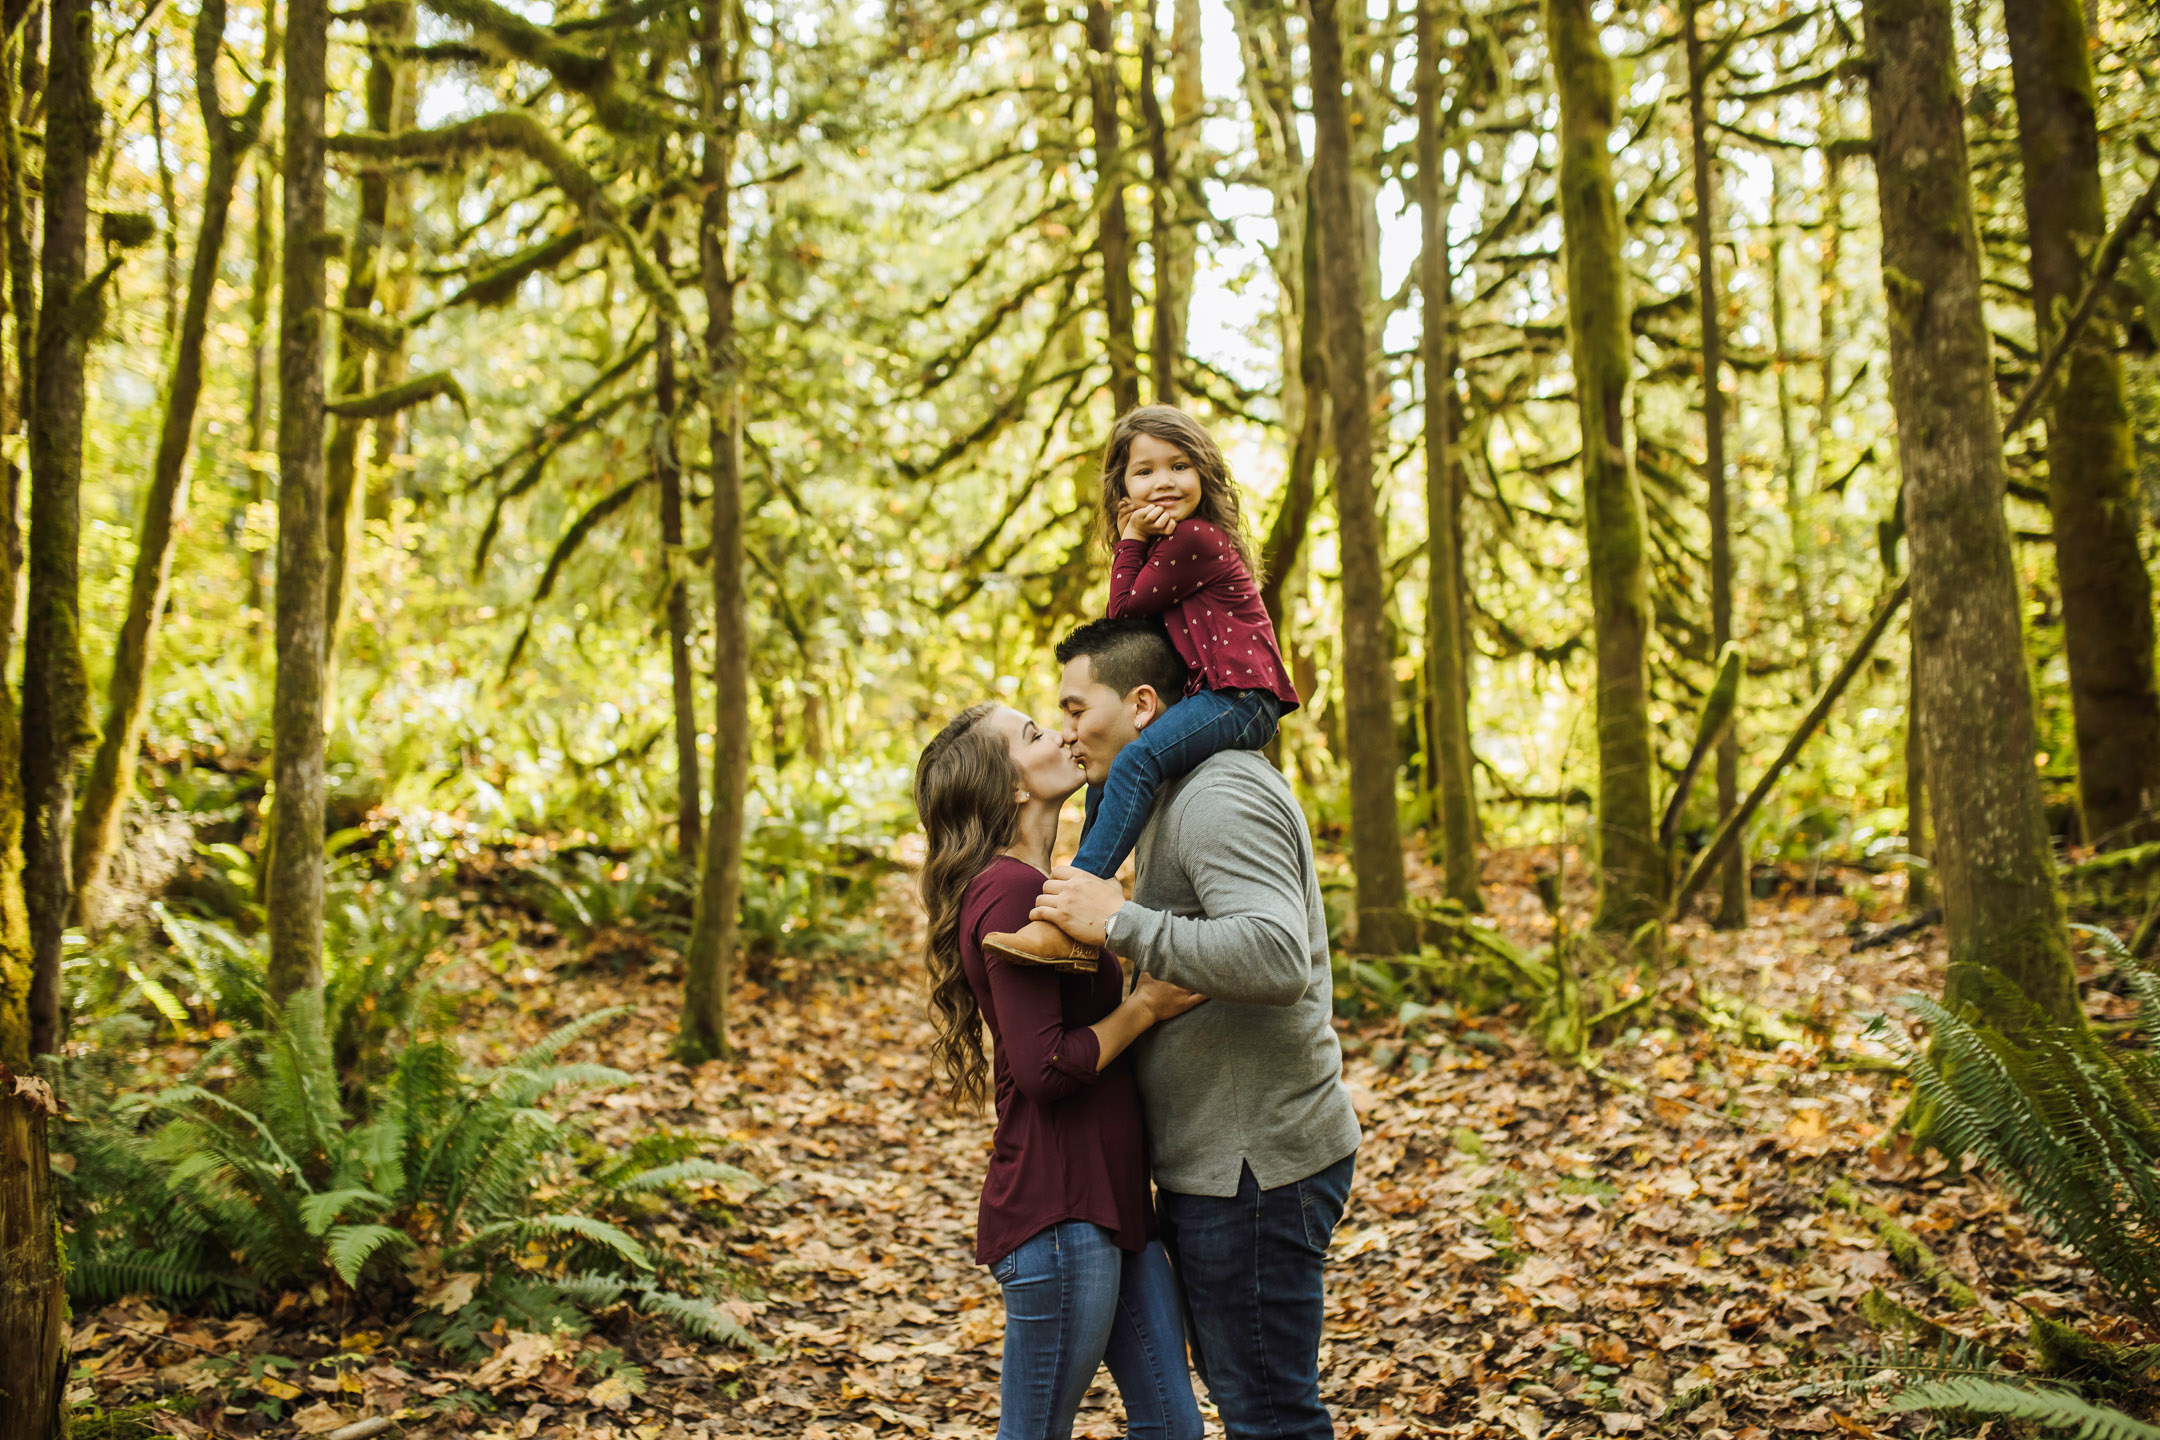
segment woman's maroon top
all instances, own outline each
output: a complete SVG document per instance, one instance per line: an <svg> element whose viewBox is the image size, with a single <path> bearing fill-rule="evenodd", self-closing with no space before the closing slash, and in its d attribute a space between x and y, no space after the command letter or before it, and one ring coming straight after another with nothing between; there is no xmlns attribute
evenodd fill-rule
<svg viewBox="0 0 2160 1440"><path fill-rule="evenodd" d="M1120 1004L1120 969L1109 956L1092 976L1013 964L980 949L983 934L1021 929L1041 890L1044 875L1026 862L1000 855L971 883L961 902L960 945L964 970L992 1035L996 1129L978 1214L977 1261L991 1266L1042 1230L1066 1220L1083 1220L1105 1228L1121 1249L1140 1251L1156 1233L1141 1103L1129 1062L1122 1056L1098 1071L1099 1043L1090 1028Z"/></svg>
<svg viewBox="0 0 2160 1440"><path fill-rule="evenodd" d="M1120 539L1114 551L1108 611L1109 616L1162 615L1172 643L1189 670L1186 695L1202 689L1260 689L1275 695L1285 712L1298 707L1300 699L1282 661L1274 628L1251 575L1224 531L1209 521L1194 515L1180 522L1170 535L1141 540Z"/></svg>

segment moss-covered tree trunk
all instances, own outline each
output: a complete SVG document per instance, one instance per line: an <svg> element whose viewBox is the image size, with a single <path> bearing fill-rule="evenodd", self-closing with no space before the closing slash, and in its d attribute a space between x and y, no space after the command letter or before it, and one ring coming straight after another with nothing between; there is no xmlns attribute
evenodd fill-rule
<svg viewBox="0 0 2160 1440"><path fill-rule="evenodd" d="M1095 162L1097 253L1102 270L1102 300L1107 328L1113 402L1118 414L1139 404L1139 367L1135 336L1130 226L1124 192L1125 176L1115 38L1116 8L1106 0L1090 0L1086 16L1092 133Z"/></svg>
<svg viewBox="0 0 2160 1440"><path fill-rule="evenodd" d="M28 1070L23 1058L0 1056L0 1440L59 1440L66 1435L66 1299L47 1139L50 1093L34 1078L29 1091L17 1093L17 1069Z"/></svg>
<svg viewBox="0 0 2160 1440"><path fill-rule="evenodd" d="M1906 852L1915 863L1907 863L1907 909L1917 912L1932 905L1934 888L1929 874L1931 846L1928 813L1928 780L1925 753L1925 728L1921 720L1916 654L1908 658L1906 726L1903 751L1906 798Z"/></svg>
<svg viewBox="0 0 2160 1440"><path fill-rule="evenodd" d="M9 686L0 680L0 1440L49 1440L60 1431L66 1372L64 1279L53 1207L45 1107L17 1091L14 1071L28 1072L32 1056L31 995L35 967L22 885L21 840L24 820L19 717ZM0 472L0 616L13 617L17 601L18 475L11 463ZM0 37L0 115L12 120L14 97L11 46ZM0 359L0 413L11 432L24 375L9 377ZM13 623L0 624L0 678L11 672ZM0 275L12 273L9 253L15 227L0 227ZM7 161L19 153L13 144L4 147ZM13 176L0 176L11 193Z"/></svg>
<svg viewBox="0 0 2160 1440"><path fill-rule="evenodd" d="M1599 930L1627 933L1661 915L1666 871L1655 836L1647 652L1651 629L1643 505L1627 436L1628 394L1632 368L1629 285L1622 254L1624 231L1611 176L1609 142L1615 119L1614 79L1588 0L1545 0L1546 31L1560 107L1559 188L1566 257L1568 326L1580 427L1584 505L1597 659L1599 897L1594 921Z"/></svg>
<svg viewBox="0 0 2160 1440"><path fill-rule="evenodd" d="M268 90L263 88L236 122L219 102L215 66L224 35L226 7L222 0L204 0L197 17L194 50L197 94L209 147L203 207L180 320L159 440L145 497L128 603L114 655L103 728L88 775L73 843L77 914L81 924L94 931L107 921L106 871L117 848L147 714L147 683L158 623L168 594L174 530L186 504L186 463L192 446L193 424L204 381L203 355L209 309L219 270L238 166L259 131Z"/></svg>
<svg viewBox="0 0 2160 1440"><path fill-rule="evenodd" d="M325 663L334 674L338 633L347 601L348 580L365 510L366 477L360 465L362 437L371 422L357 417L339 417L331 423L325 459L327 571ZM386 268L396 258L390 246L393 166L362 163L358 179L358 199L340 308L363 315L375 308ZM365 87L366 127L372 133L391 134L398 128L406 80L403 51L411 44L414 20L410 4L372 6L368 19L369 63ZM370 365L370 348L342 326L330 393L341 398L380 388L385 378L380 362Z"/></svg>
<svg viewBox="0 0 2160 1440"><path fill-rule="evenodd" d="M20 718L12 691L4 678L14 672L14 626L0 623L0 1061L26 1066L33 1054L30 1042L30 999L34 966L22 885L21 846L23 819ZM0 461L0 616L12 617L18 608L21 556L20 473L15 463ZM19 372L9 375L6 354L0 350L0 433L14 434L28 376ZM0 36L0 122L13 115L15 96L12 44ZM0 278L10 274L14 236L12 227L0 226ZM16 158L15 146L0 146L0 167ZM0 188L12 192L14 175L0 172Z"/></svg>
<svg viewBox="0 0 2160 1440"><path fill-rule="evenodd" d="M1718 192L1715 155L1707 124L1707 70L1695 0L1688 0L1683 13L1692 163L1695 204L1692 222L1697 261L1699 322L1702 354L1702 403L1705 437L1704 477L1710 544L1710 592L1713 654L1721 655L1732 639L1734 569L1731 540L1725 443L1726 437L1725 395L1722 388L1723 338L1714 231ZM1736 846L1720 872L1719 901L1714 923L1721 929L1745 926L1747 903L1747 858L1743 846ZM1716 751L1716 795L1718 819L1722 822L1738 803L1738 726L1730 726Z"/></svg>
<svg viewBox="0 0 2160 1440"><path fill-rule="evenodd" d="M2116 350L2116 328L2103 311L2074 340L2046 409L2048 492L2062 605L2084 837L2102 847L2160 837L2160 692L2155 692L2153 590L2140 550L2136 447ZM2107 228L2088 32L2080 0L2004 0L2021 150L2032 300L2040 347L2050 344L2084 286L2088 257L2104 240Z"/></svg>
<svg viewBox="0 0 2160 1440"><path fill-rule="evenodd" d="M1324 307L1336 461L1334 483L1339 518L1343 605L1341 666L1351 798L1352 856L1358 915L1357 946L1366 953L1396 953L1415 947L1415 928L1406 910L1407 888L1396 798L1398 760L1392 628L1373 460L1373 400L1368 372L1363 273L1365 248L1351 173L1351 119L1345 99L1341 20L1334 0L1307 0L1315 135L1314 200L1319 256L1320 302Z"/></svg>
<svg viewBox="0 0 2160 1440"><path fill-rule="evenodd" d="M1949 1002L1980 998L1961 977L1974 965L1993 967L2011 979L2036 1005L2068 1024L2081 1020L2037 776L2031 683L2022 647L2016 575L2002 500L2006 484L1962 119L1950 0L1867 0L1864 9L1888 319L1891 389L1905 490L1919 696L1928 770L1959 781L1934 788L1935 859L1952 965Z"/></svg>
<svg viewBox="0 0 2160 1440"><path fill-rule="evenodd" d="M270 945L269 985L278 999L321 984L324 884L325 738L329 552L324 450L323 318L326 244L324 124L328 9L323 0L292 0L285 39L282 288L279 311L278 544L276 579L276 680L273 720L274 763L266 896Z"/></svg>
<svg viewBox="0 0 2160 1440"><path fill-rule="evenodd" d="M731 172L739 114L737 50L742 42L739 12L731 0L706 0L701 19L700 50L705 133L701 140L700 264L707 311L704 353L712 487L711 561L714 604L716 718L713 791L704 842L703 870L685 965L684 1002L676 1053L691 1064L727 1053L727 998L737 949L748 756L749 691L740 416L741 359L736 331Z"/></svg>
<svg viewBox="0 0 2160 1440"><path fill-rule="evenodd" d="M254 212L250 252L251 271L248 310L249 385L246 418L249 505L260 507L269 500L266 468L261 459L269 442L271 400L270 327L271 305L276 283L276 251L279 178L275 141L267 137L256 152L253 181ZM271 607L272 576L268 549L252 549L247 559L248 605L254 613L250 630L259 637L262 617ZM282 37L276 0L265 0L263 60L267 69L276 67L281 57Z"/></svg>
<svg viewBox="0 0 2160 1440"><path fill-rule="evenodd" d="M652 454L658 493L658 515L666 567L666 614L670 651L677 780L678 854L686 860L695 860L700 850L702 827L700 767L691 638L690 596L684 575L680 572L684 543L682 476L677 435L678 386L675 332L666 315L657 320L655 348L655 416ZM669 273L670 259L664 227L656 235L656 259L663 273Z"/></svg>
<svg viewBox="0 0 2160 1440"><path fill-rule="evenodd" d="M30 478L26 624L22 695L23 877L35 965L31 1001L32 1053L53 1053L61 1039L60 963L62 938L72 904L71 849L76 756L93 735L88 716L88 687L80 650L79 545L86 348L97 321L96 293L86 285L89 162L99 142L100 118L93 94L93 16L89 0L56 0L51 10L45 159L41 189L44 215L36 353L28 431Z"/></svg>
<svg viewBox="0 0 2160 1440"><path fill-rule="evenodd" d="M1428 757L1447 895L1473 910L1481 908L1475 818L1475 793L1467 712L1459 510L1453 450L1456 429L1453 324L1453 281L1446 218L1454 196L1444 183L1440 104L1442 76L1439 0L1420 0L1416 18L1417 193L1422 223L1420 282L1424 321L1420 350L1423 371L1427 524L1426 669Z"/></svg>

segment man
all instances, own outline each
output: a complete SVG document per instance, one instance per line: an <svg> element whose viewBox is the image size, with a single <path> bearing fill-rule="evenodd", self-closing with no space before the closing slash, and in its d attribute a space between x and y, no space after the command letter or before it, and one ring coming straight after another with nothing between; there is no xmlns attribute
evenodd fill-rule
<svg viewBox="0 0 2160 1440"><path fill-rule="evenodd" d="M1224 751L1163 788L1137 851L1138 880L1130 902L1116 882L1058 866L1034 912L1083 942L1107 943L1137 969L1210 997L1212 1002L1157 1027L1134 1045L1166 1244L1185 1291L1196 1365L1232 1440L1332 1437L1332 1422L1318 1395L1324 1254L1347 1201L1360 1134L1330 1021L1332 986L1325 918L1306 820L1283 777L1256 751ZM1101 784L1118 752L1184 694L1185 667L1158 626L1147 620L1099 620L1077 628L1058 646L1065 741L1092 784Z"/></svg>

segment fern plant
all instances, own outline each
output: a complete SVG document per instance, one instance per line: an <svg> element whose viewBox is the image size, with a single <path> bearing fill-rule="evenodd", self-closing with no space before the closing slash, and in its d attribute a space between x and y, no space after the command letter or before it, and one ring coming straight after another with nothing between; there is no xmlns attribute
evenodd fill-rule
<svg viewBox="0 0 2160 1440"><path fill-rule="evenodd" d="M358 1120L348 1115L319 998L303 994L262 1030L247 1030L209 1053L190 1081L89 1116L71 1138L75 1163L61 1190L76 1264L69 1285L80 1304L146 1289L165 1300L225 1307L261 1292L334 1280L356 1289L372 1284L412 1289L416 1264L476 1276L464 1328L504 1310L535 1317L631 1300L709 1339L740 1340L741 1329L710 1301L671 1282L705 1280L696 1273L662 1277L648 1249L623 1226L641 1196L745 1179L735 1168L690 1155L688 1141L656 1136L618 1153L601 1150L577 1121L546 1105L551 1097L632 1081L622 1070L562 1059L570 1045L623 1012L601 1011L563 1026L507 1064L467 1074L447 1041L408 1044L385 1077L366 1089ZM221 1090L206 1078L222 1065L236 1074Z"/></svg>
<svg viewBox="0 0 2160 1440"><path fill-rule="evenodd" d="M2000 1184L2034 1213L2057 1241L2076 1251L2129 1305L2148 1320L2160 1320L2160 1063L2151 1050L2128 1050L2104 1044L2089 1031L2058 1024L2031 1005L1993 969L1976 968L1969 978L1996 1023L1916 996L1901 1001L1932 1027L1931 1046L1909 1054L1906 1068L1931 1127L1931 1139L1948 1154L1976 1154ZM2160 1041L2160 978L2105 932L2095 932L2130 988L2143 1001L2137 1026L2150 1041Z"/></svg>
<svg viewBox="0 0 2160 1440"><path fill-rule="evenodd" d="M2067 1391L2048 1388L2028 1388L2000 1379L1971 1376L1957 1376L1911 1386L1889 1399L1892 1408L1907 1412L1958 1413L2027 1422L2049 1430L2068 1430L2085 1440L2160 1440L2160 1426L2143 1423L2119 1411L2090 1403Z"/></svg>

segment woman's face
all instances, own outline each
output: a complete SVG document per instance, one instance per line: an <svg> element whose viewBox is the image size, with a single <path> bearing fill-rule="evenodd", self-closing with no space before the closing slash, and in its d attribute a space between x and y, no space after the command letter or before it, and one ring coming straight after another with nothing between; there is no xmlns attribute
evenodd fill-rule
<svg viewBox="0 0 2160 1440"><path fill-rule="evenodd" d="M1141 433L1133 438L1125 469L1125 487L1128 497L1139 505L1158 505L1172 521L1181 521L1193 514L1199 504L1201 489L1199 473L1188 455L1179 446L1151 434Z"/></svg>
<svg viewBox="0 0 2160 1440"><path fill-rule="evenodd" d="M1000 707L982 722L1005 736L1018 777L1018 788L1035 798L1058 803L1078 789L1085 777L1065 748L1058 733L1044 728L1014 709Z"/></svg>

